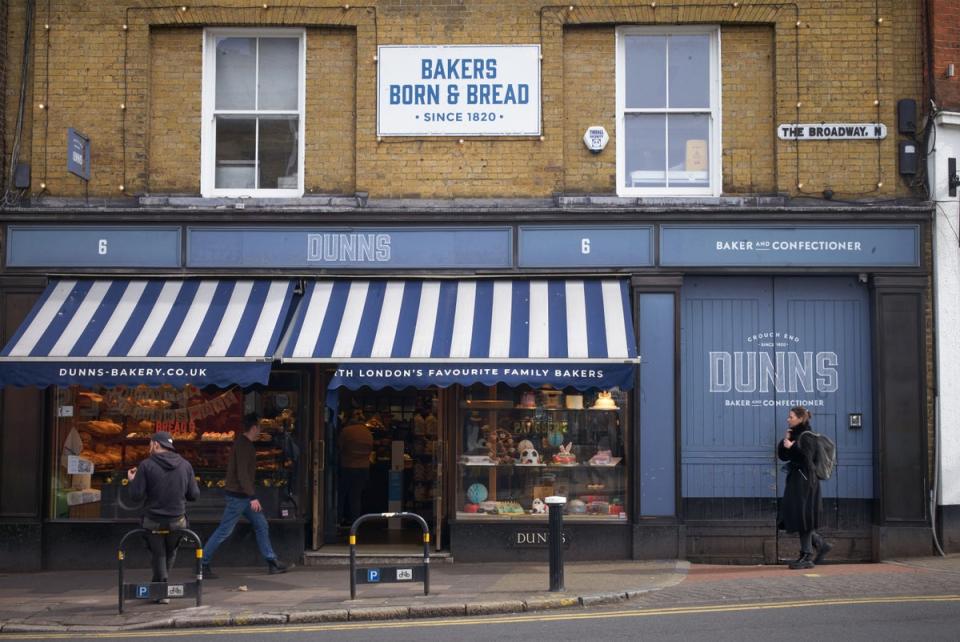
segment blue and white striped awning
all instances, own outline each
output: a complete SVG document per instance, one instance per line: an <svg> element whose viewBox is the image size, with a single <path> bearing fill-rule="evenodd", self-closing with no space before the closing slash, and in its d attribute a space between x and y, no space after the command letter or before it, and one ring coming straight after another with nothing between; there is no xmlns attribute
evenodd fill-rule
<svg viewBox="0 0 960 642"><path fill-rule="evenodd" d="M637 359L637 355L627 283L617 279L554 280L487 280L385 280L321 281L309 283L281 347L281 359L286 362L627 362Z"/></svg>
<svg viewBox="0 0 960 642"><path fill-rule="evenodd" d="M291 305L294 283L287 280L63 280L51 283L15 335L0 352L0 383L16 385L63 385L73 383L95 383L100 385L182 383L219 385L265 383Z"/></svg>

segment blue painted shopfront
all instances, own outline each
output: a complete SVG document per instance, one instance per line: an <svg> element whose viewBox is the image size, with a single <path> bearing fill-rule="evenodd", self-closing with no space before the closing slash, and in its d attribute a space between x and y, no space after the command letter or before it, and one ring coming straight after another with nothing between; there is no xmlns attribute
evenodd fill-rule
<svg viewBox="0 0 960 642"><path fill-rule="evenodd" d="M814 429L829 435L838 445L838 467L832 479L823 485L826 527L869 523L869 500L873 499L870 326L868 290L854 277L686 277L682 289L681 326L681 494L687 520L774 519L785 479L774 453L777 441L783 438L789 407L802 404L812 411Z"/></svg>

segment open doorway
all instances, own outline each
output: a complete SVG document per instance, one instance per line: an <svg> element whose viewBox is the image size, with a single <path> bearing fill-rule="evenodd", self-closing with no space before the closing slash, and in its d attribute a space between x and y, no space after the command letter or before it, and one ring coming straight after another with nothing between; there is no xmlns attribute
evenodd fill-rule
<svg viewBox="0 0 960 642"><path fill-rule="evenodd" d="M442 438L439 393L436 389L375 390L362 388L358 390L340 389L337 424L328 428L336 456L328 470L334 506L330 507L330 523L325 540L327 544L346 544L351 523L362 514L409 511L420 515L431 526L431 541L440 542L442 534ZM388 519L364 523L357 535L361 545L385 551L422 543L421 527L409 520Z"/></svg>

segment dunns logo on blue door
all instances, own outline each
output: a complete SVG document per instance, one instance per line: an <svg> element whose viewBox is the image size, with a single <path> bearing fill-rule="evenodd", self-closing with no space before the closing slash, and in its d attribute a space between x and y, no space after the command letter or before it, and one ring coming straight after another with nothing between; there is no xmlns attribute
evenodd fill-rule
<svg viewBox="0 0 960 642"><path fill-rule="evenodd" d="M758 333L745 337L746 350L737 351L709 351L709 392L714 393L773 393L798 395L788 399L724 399L724 406L824 406L824 400L804 397L837 392L839 385L838 368L840 364L838 354L833 351L803 351L800 337L786 333L769 331Z"/></svg>

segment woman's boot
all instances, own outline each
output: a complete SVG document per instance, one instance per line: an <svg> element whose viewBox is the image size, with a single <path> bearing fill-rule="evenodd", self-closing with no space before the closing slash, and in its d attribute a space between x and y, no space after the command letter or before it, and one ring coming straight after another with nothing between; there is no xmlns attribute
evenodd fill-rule
<svg viewBox="0 0 960 642"><path fill-rule="evenodd" d="M815 567L812 553L803 553L800 558L795 561L790 563L788 567L792 570L811 569Z"/></svg>

